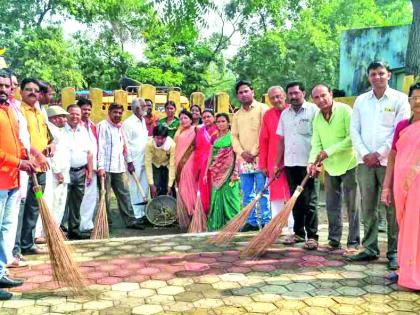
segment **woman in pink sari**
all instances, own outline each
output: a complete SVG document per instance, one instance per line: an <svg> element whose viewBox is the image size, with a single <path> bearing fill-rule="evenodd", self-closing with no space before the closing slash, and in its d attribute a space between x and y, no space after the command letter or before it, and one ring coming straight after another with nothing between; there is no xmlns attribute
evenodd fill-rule
<svg viewBox="0 0 420 315"><path fill-rule="evenodd" d="M202 114L203 126L198 129L196 138L195 165L195 169L197 170L199 178L199 189L204 212L207 216L210 206L211 186L211 179L208 179L205 184L203 178L204 178L207 167L209 157L211 153L211 140L217 133L217 127L214 122L214 116L212 110L204 110Z"/></svg>
<svg viewBox="0 0 420 315"><path fill-rule="evenodd" d="M401 121L396 127L392 149L388 161L387 171L384 180L381 201L388 205L394 200L395 204L397 221L399 227L398 244L398 257L399 269L397 277L399 285L416 290L420 290L420 180L420 83L417 83L410 87L409 97L413 115L410 119Z"/></svg>
<svg viewBox="0 0 420 315"><path fill-rule="evenodd" d="M196 127L192 125L192 114L184 109L179 115L181 126L182 128L175 138L176 145L175 150L176 181L178 186L177 203L177 210L178 222L182 230L183 229L187 229L194 213L198 188L198 175L195 166L195 149Z"/></svg>

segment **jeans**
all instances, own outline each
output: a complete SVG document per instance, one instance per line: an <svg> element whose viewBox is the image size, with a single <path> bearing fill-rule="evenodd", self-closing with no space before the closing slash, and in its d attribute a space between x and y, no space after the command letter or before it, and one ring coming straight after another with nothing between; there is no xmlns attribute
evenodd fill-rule
<svg viewBox="0 0 420 315"><path fill-rule="evenodd" d="M357 189L356 176L356 169L354 168L339 176L331 176L325 171L325 175L326 211L327 209L328 223L329 227L328 240L335 245L340 244L341 240L343 227L342 208L342 198L344 198L346 204L349 226L349 232L347 242L347 247L357 247L360 243L359 214L356 205L356 193Z"/></svg>
<svg viewBox="0 0 420 315"><path fill-rule="evenodd" d="M363 164L359 164L357 168L357 176L361 197L361 204L364 229L364 236L362 242L365 252L373 256L379 256L380 254L378 242L379 209L378 204L386 168L383 166L371 168ZM398 228L396 218L395 208L393 204L389 207L385 206L387 222L387 233L388 243L387 258L395 258L397 255Z"/></svg>
<svg viewBox="0 0 420 315"><path fill-rule="evenodd" d="M242 174L240 176L241 187L243 195L243 206L249 204L264 187L266 183L266 176L261 172L252 173ZM269 208L268 201L268 188L264 193L259 201L259 211L258 215L255 206L247 219L247 223L253 226L264 225L270 222L271 218L271 212Z"/></svg>
<svg viewBox="0 0 420 315"><path fill-rule="evenodd" d="M7 190L0 190L0 278L4 277L5 271L5 266L7 263L7 248L5 242L5 235L9 232L13 225L13 221L17 219L18 215L15 211L18 194L18 188Z"/></svg>

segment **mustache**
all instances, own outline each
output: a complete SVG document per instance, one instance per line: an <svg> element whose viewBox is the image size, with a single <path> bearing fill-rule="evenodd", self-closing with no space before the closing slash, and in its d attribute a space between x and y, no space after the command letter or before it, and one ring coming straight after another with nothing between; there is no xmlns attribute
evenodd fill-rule
<svg viewBox="0 0 420 315"><path fill-rule="evenodd" d="M32 93L27 96L29 97L35 97L37 96L33 93Z"/></svg>

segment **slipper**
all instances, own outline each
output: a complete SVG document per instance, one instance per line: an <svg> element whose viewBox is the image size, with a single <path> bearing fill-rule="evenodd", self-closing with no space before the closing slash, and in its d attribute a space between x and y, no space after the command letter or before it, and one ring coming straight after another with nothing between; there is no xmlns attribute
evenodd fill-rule
<svg viewBox="0 0 420 315"><path fill-rule="evenodd" d="M296 243L302 242L306 241L303 238L294 234L286 237L282 242L285 245L292 245Z"/></svg>
<svg viewBox="0 0 420 315"><path fill-rule="evenodd" d="M314 239L309 239L305 242L304 247L305 249L310 250L314 250L318 248L318 242Z"/></svg>

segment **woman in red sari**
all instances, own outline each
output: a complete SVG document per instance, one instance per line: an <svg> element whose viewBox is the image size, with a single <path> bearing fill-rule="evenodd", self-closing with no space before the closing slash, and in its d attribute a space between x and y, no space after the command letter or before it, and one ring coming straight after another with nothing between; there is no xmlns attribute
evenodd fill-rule
<svg viewBox="0 0 420 315"><path fill-rule="evenodd" d="M217 133L217 127L214 122L215 121L213 113L211 110L204 110L202 114L203 126L198 129L196 138L195 165L195 169L197 170L199 177L199 189L204 212L207 216L209 209L210 205L211 189L211 179L208 178L207 182L204 184L204 177L208 162L208 159L211 153L211 140Z"/></svg>
<svg viewBox="0 0 420 315"><path fill-rule="evenodd" d="M198 175L195 166L195 149L196 127L192 125L192 114L185 110L180 112L179 117L182 128L175 138L176 145L175 150L176 181L178 186L177 203L177 208L178 222L182 230L183 229L187 229L193 215L197 196L198 186Z"/></svg>
<svg viewBox="0 0 420 315"><path fill-rule="evenodd" d="M394 198L397 221L399 229L398 240L398 260L399 268L398 275L390 278L398 278L398 285L416 290L420 290L420 182L420 83L416 83L410 87L409 98L413 116L408 120L401 121L396 127L391 153L389 155L386 175L384 179L381 201L387 205L391 204Z"/></svg>

